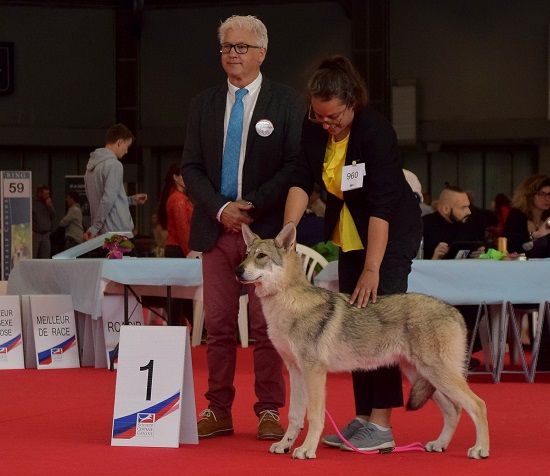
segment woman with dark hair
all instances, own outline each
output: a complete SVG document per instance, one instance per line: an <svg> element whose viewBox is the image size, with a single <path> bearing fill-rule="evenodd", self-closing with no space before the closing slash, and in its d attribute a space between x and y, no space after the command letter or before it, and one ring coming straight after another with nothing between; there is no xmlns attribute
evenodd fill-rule
<svg viewBox="0 0 550 476"><path fill-rule="evenodd" d="M161 227L167 231L163 255L167 258L184 258L190 253L189 242L190 222L193 210L193 206L186 194L186 188L180 172L180 164L176 163L171 165L166 175L157 209L157 220ZM178 317L181 325L185 325L185 318L192 324L192 299L173 299L172 304L173 315Z"/></svg>
<svg viewBox="0 0 550 476"><path fill-rule="evenodd" d="M350 304L365 308L369 301L376 302L378 295L406 292L412 261L418 251L422 233L421 215L417 200L403 173L396 134L392 126L383 116L367 105L367 91L363 80L348 59L341 55L324 59L309 80L307 90L310 102L308 117L303 124L301 147L292 186L288 194L285 211L285 222L299 222L306 208L315 183L323 184L327 192L325 220L325 240L331 239L340 248L339 263L340 292L350 293ZM364 450L384 449L395 446L390 425L392 408L404 405L400 370L396 366L372 371L357 371L352 373L354 390L356 417L341 433L355 447ZM336 434L322 439L325 444L351 450Z"/></svg>
<svg viewBox="0 0 550 476"><path fill-rule="evenodd" d="M513 195L510 209L501 235L507 238L508 252L525 253L528 258L537 258L550 257L550 225L547 221L550 217L550 179L547 175L538 174L529 177L518 186Z"/></svg>
<svg viewBox="0 0 550 476"><path fill-rule="evenodd" d="M540 174L529 177L518 186L513 195L511 205L503 231L503 236L507 238L508 252L524 253L529 258L550 258L550 177ZM537 370L550 370L550 336L548 332L548 328L544 327L542 332L537 365ZM539 304L519 304L515 305L516 310L536 308Z"/></svg>
<svg viewBox="0 0 550 476"><path fill-rule="evenodd" d="M165 257L182 258L186 256L191 251L189 248L189 238L190 222L193 209L193 206L186 194L186 188L180 172L180 164L172 164L167 172L157 208L157 218L158 222L167 232L165 244Z"/></svg>

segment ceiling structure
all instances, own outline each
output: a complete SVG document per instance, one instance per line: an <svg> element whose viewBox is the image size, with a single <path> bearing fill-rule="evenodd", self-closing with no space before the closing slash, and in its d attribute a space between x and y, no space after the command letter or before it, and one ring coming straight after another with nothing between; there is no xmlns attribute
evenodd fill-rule
<svg viewBox="0 0 550 476"><path fill-rule="evenodd" d="M141 0L0 0L0 5L27 6L57 7L78 8L102 8L106 7L113 8L119 7L141 9L159 9L189 7L209 7L239 5L256 5L260 4L264 5L285 3L289 4L296 3L318 3L319 0L263 0L259 1L247 0ZM332 3L339 3L349 16L351 15L352 0L336 0Z"/></svg>

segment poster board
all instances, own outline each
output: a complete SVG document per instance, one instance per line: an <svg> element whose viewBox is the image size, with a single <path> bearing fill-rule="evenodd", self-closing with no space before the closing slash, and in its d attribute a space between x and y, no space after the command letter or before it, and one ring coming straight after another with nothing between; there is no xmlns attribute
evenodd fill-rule
<svg viewBox="0 0 550 476"><path fill-rule="evenodd" d="M0 369L24 369L23 335L22 331L21 314L21 306L19 296L4 296L0 295Z"/></svg>
<svg viewBox="0 0 550 476"><path fill-rule="evenodd" d="M68 295L30 295L29 298L34 340L37 369L76 368L80 367L79 353L72 296Z"/></svg>
<svg viewBox="0 0 550 476"><path fill-rule="evenodd" d="M115 360L113 367L116 370L118 361L118 352L113 355L114 350L119 343L120 331L124 321L124 297L120 295L104 295L102 303L102 318L104 342L105 346L103 350L96 347L96 352L102 351L106 353L107 364L107 368L110 368L111 359ZM142 306L134 296L129 296L128 302L129 325L143 326L144 322Z"/></svg>
<svg viewBox="0 0 550 476"><path fill-rule="evenodd" d="M1 279L7 281L11 270L20 260L32 258L32 185L30 171L1 171L0 177L1 221L1 260L2 264Z"/></svg>
<svg viewBox="0 0 550 476"><path fill-rule="evenodd" d="M120 345L115 396L111 446L178 447L180 443L189 444L197 444L198 440L189 334L188 327L146 326L122 326L120 333Z"/></svg>

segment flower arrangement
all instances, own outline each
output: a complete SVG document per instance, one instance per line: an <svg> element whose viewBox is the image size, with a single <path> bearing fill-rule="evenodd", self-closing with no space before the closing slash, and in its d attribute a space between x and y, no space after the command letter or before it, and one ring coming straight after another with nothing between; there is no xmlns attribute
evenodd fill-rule
<svg viewBox="0 0 550 476"><path fill-rule="evenodd" d="M116 234L110 237L104 239L104 243L101 247L108 250L107 259L121 259L124 253L128 253L134 248L134 244L129 240L129 238L123 235Z"/></svg>

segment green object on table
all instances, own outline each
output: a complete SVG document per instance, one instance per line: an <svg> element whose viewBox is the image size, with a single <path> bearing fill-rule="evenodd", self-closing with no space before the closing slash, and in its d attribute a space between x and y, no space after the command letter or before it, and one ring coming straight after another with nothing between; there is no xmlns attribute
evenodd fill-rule
<svg viewBox="0 0 550 476"><path fill-rule="evenodd" d="M479 258L482 259L486 259L501 260L506 254L494 249L490 248L489 248L486 253L480 255Z"/></svg>

